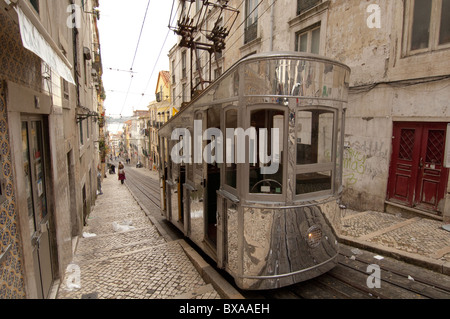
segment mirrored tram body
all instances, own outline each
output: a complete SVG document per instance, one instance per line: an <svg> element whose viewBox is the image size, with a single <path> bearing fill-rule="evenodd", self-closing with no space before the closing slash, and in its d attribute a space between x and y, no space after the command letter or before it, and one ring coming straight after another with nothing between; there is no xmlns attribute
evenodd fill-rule
<svg viewBox="0 0 450 319"><path fill-rule="evenodd" d="M341 63L318 56L291 52L271 53L250 56L239 61L160 129L161 197L163 215L189 238L233 277L240 288L251 290L274 289L314 278L330 270L337 264L338 244L334 230L323 211L323 207L339 201L342 191L342 174L344 139L344 124L350 73L350 69ZM267 145L261 144L262 137L266 137Z"/></svg>

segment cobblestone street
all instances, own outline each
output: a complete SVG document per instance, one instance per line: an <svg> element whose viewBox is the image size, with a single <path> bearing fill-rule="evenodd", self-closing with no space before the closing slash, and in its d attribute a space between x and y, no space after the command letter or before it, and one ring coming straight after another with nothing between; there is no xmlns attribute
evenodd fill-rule
<svg viewBox="0 0 450 319"><path fill-rule="evenodd" d="M441 221L418 217L407 218L403 217L399 214L395 215L373 211L357 212L351 210L347 210L346 215L342 217L341 226L341 235L343 239L348 239L354 243L370 246L374 245L380 250L397 254L404 254L412 259L429 262L437 267L443 265L448 268L450 260L450 233L443 229L444 223Z"/></svg>
<svg viewBox="0 0 450 319"><path fill-rule="evenodd" d="M168 242L162 237L134 199L125 185L121 185L113 175L103 181L103 191L104 195L100 195L96 205L88 220L88 225L84 230L85 238L79 239L76 249L74 258L66 273L65 280L61 283L57 299L210 299L221 299L219 295L212 285L206 284L183 250L179 241ZM81 270L78 275L76 269Z"/></svg>

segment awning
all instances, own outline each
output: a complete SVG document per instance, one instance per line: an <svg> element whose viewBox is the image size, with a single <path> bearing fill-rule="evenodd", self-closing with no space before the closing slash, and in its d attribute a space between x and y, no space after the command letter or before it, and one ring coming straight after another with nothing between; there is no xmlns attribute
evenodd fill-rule
<svg viewBox="0 0 450 319"><path fill-rule="evenodd" d="M15 9L18 15L21 35L23 46L34 53L50 66L53 71L70 83L76 85L72 75L71 70L63 60L39 31L18 5Z"/></svg>

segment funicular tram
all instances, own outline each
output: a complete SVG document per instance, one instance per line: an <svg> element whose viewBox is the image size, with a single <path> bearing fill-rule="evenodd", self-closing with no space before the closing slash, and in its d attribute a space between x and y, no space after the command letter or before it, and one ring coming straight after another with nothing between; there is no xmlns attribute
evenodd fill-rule
<svg viewBox="0 0 450 319"><path fill-rule="evenodd" d="M344 140L344 125L350 74L350 68L340 63L320 56L293 52L273 52L250 56L239 61L160 129L161 179L161 198L163 215L189 238L233 277L240 288L252 290L272 289L311 279L328 271L337 264L338 246L334 230L323 212L323 205L340 199L342 191L342 171Z"/></svg>

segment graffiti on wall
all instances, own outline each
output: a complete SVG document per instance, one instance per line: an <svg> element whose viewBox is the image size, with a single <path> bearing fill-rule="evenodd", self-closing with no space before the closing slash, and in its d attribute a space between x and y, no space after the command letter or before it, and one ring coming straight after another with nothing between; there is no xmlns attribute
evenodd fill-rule
<svg viewBox="0 0 450 319"><path fill-rule="evenodd" d="M350 144L345 149L343 162L344 176L343 174L345 186L353 186L364 178L368 178L373 179L383 173L385 170L381 164L386 162L388 158L388 153L384 142L372 141L361 142L357 141Z"/></svg>
<svg viewBox="0 0 450 319"><path fill-rule="evenodd" d="M366 171L366 166L367 156L356 150L352 148L345 149L344 156L343 164L344 174L344 181L347 186L355 185L358 181L360 176L364 175Z"/></svg>

